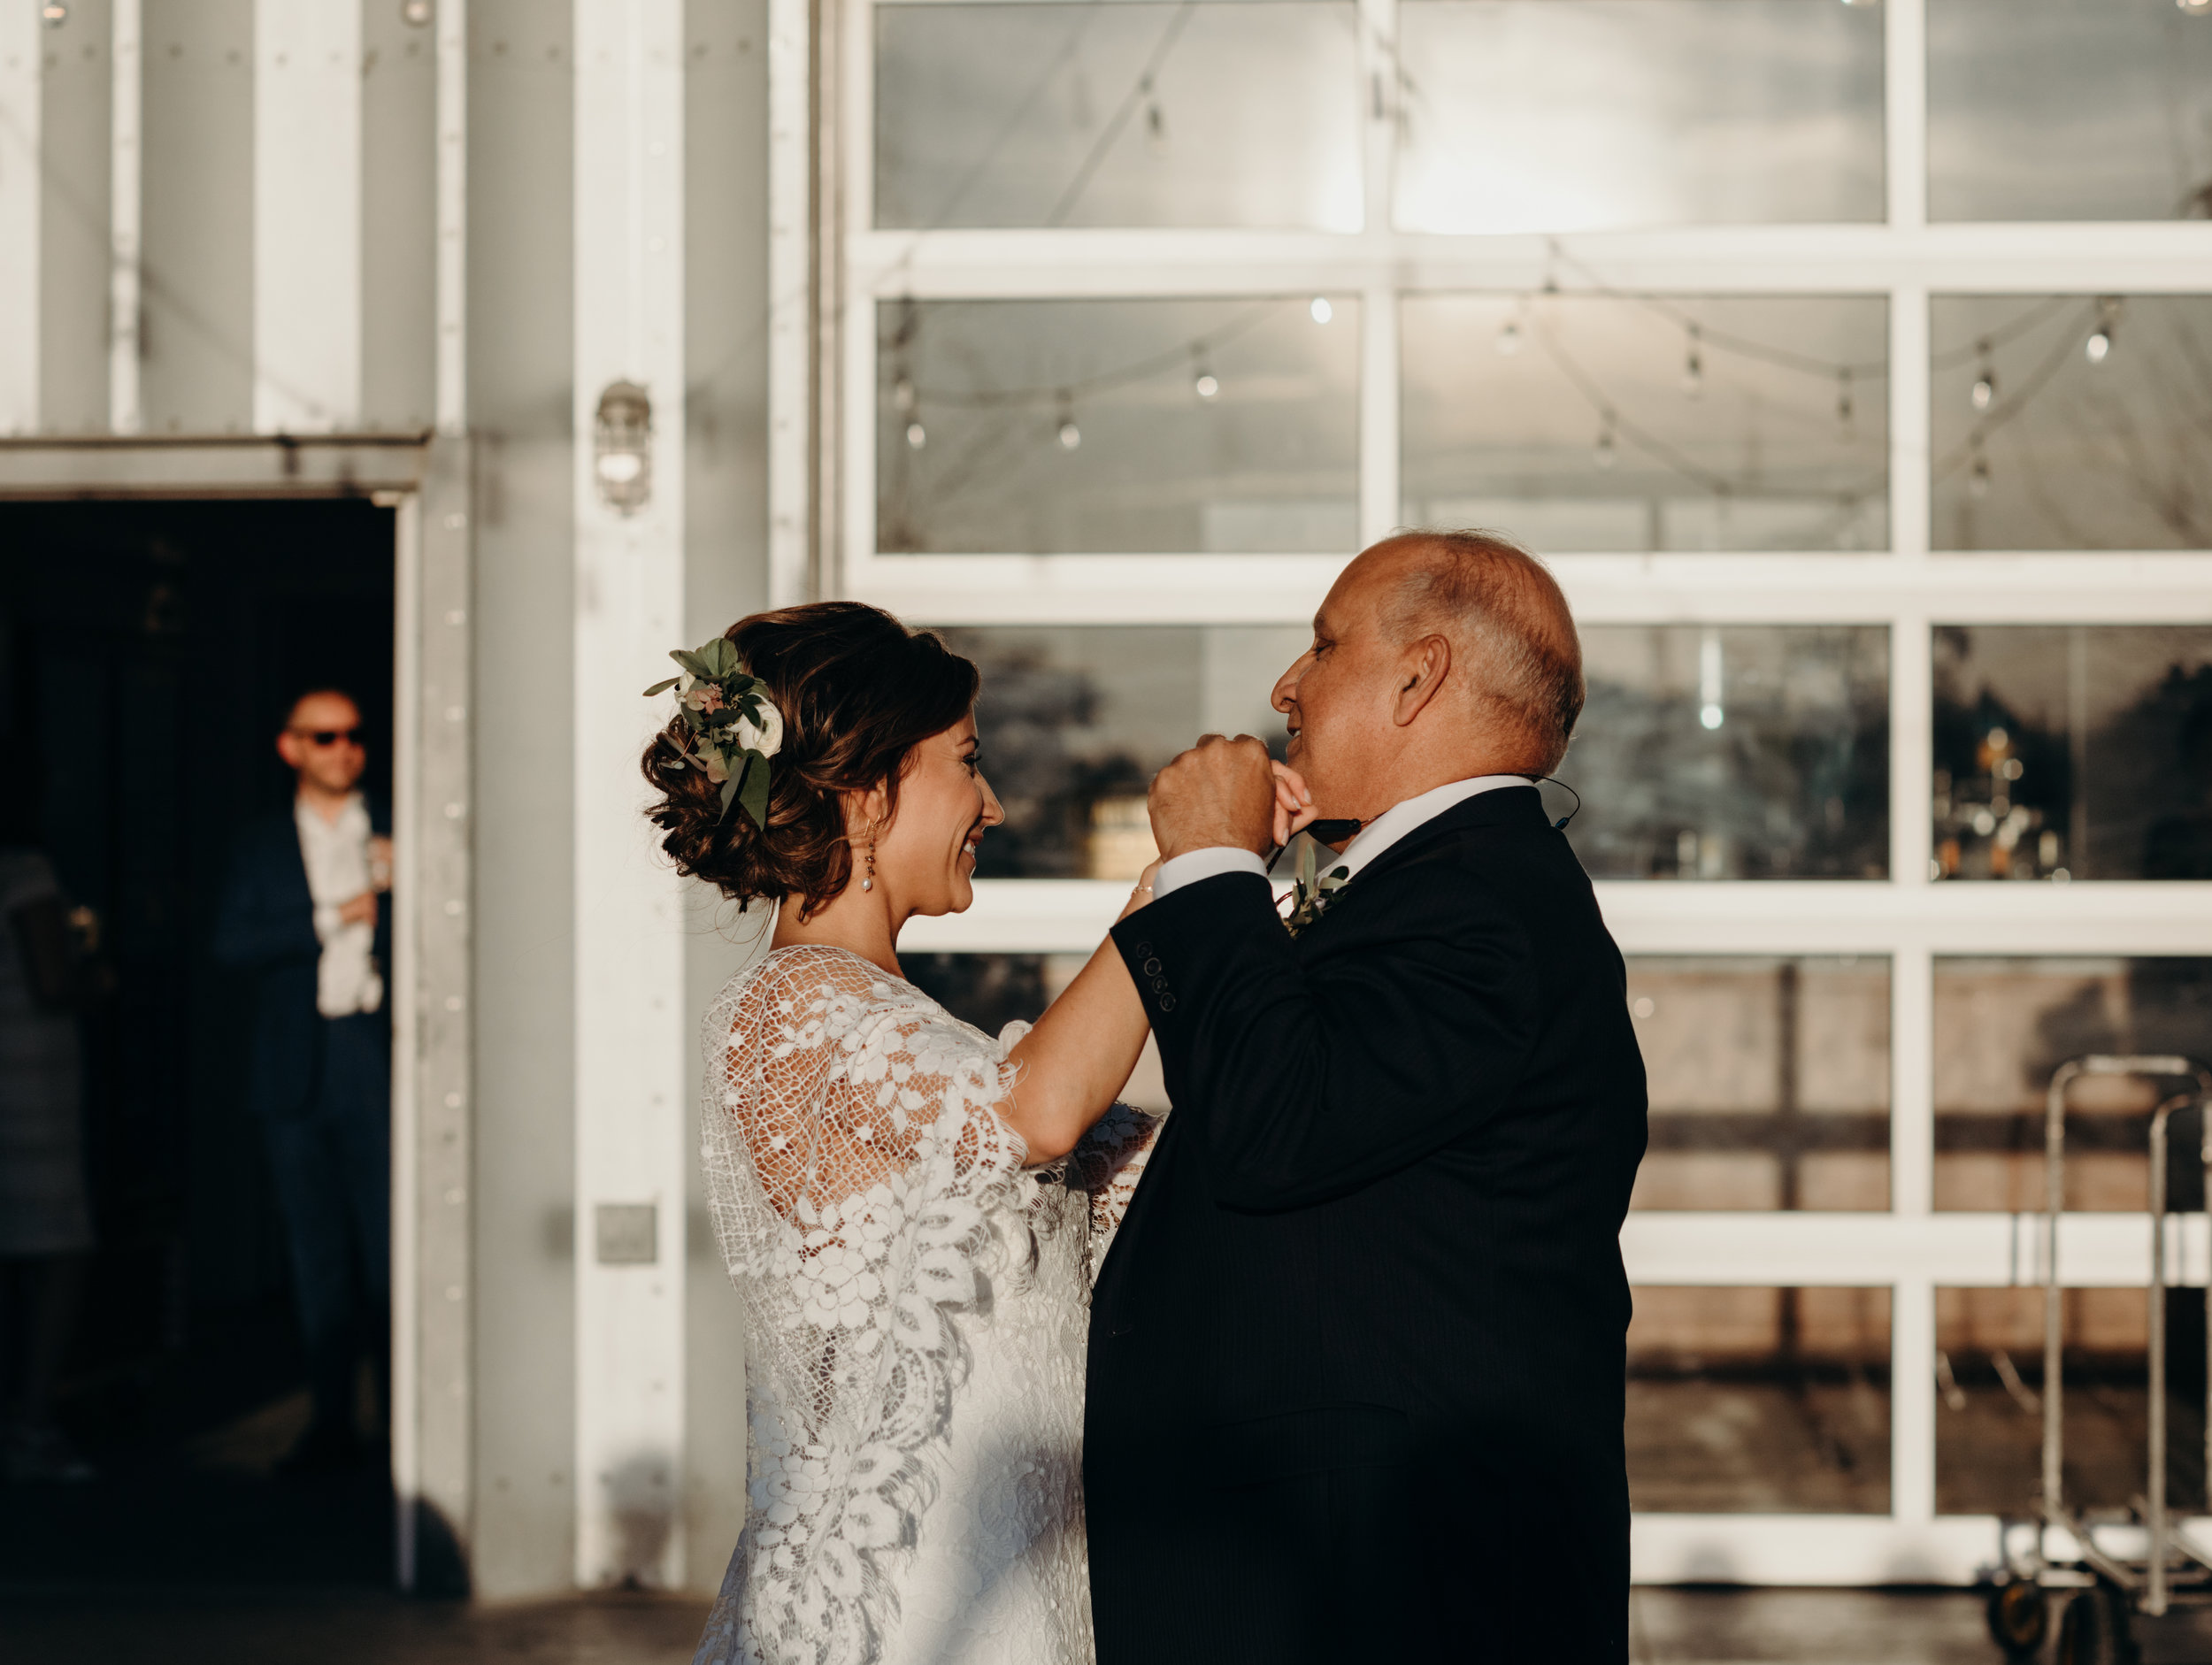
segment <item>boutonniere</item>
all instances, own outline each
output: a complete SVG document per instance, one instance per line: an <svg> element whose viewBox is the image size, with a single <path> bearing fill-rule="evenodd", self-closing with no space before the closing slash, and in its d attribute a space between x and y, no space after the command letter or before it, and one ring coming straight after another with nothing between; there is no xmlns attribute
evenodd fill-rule
<svg viewBox="0 0 2212 1665"><path fill-rule="evenodd" d="M1288 909L1283 923L1294 939L1324 914L1348 878L1348 867L1340 864L1325 873L1317 872L1319 845L1310 837L1301 835Z"/></svg>

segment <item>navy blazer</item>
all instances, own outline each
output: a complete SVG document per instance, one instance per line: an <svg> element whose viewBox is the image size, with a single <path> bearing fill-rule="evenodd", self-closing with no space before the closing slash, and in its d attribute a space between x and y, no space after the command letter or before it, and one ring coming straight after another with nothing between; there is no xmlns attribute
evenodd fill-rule
<svg viewBox="0 0 2212 1665"><path fill-rule="evenodd" d="M1284 930L1260 877L1227 873L1175 891L1117 924L1111 934L1146 1002L1174 1108L1098 1279L1092 1309L1084 1463L1097 1653L1101 1665L1304 1665L1371 1659L1620 1665L1626 1659L1629 1511L1624 1462L1624 1331L1631 1305L1617 1239L1646 1139L1646 1083L1617 953L1585 874L1530 786L1484 793L1441 813L1379 855L1295 939Z"/></svg>
<svg viewBox="0 0 2212 1665"><path fill-rule="evenodd" d="M304 1114L314 1089L324 1031L318 1006L318 969L322 948L313 926L313 906L293 809L246 824L237 837L215 925L211 948L217 962L256 978L256 1006L249 1098L257 1113L277 1120ZM391 909L388 900L379 909L374 953L389 985ZM389 835L389 809L373 796L367 800L373 832Z"/></svg>

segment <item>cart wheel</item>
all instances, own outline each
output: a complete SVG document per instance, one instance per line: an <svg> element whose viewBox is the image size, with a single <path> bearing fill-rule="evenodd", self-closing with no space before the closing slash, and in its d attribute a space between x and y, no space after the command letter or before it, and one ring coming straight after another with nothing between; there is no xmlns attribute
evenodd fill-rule
<svg viewBox="0 0 2212 1665"><path fill-rule="evenodd" d="M1991 1635L2009 1661L2026 1661L2039 1653L2048 1635L2048 1601L2041 1586L2032 1579L2009 1578L1996 1585L1987 1600L1986 1615Z"/></svg>
<svg viewBox="0 0 2212 1665"><path fill-rule="evenodd" d="M2139 1657L2131 1638L2127 1598L2114 1587L2102 1584L2079 1591L2068 1603L2061 1626L2054 1665L2134 1665Z"/></svg>

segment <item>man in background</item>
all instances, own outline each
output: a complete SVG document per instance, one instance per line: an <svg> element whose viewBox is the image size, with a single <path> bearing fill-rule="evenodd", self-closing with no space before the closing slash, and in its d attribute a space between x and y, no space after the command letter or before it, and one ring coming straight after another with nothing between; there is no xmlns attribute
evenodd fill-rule
<svg viewBox="0 0 2212 1665"><path fill-rule="evenodd" d="M290 1246L296 1305L308 1354L313 1421L284 1464L293 1473L344 1468L361 1454L355 1408L357 1363L364 1350L388 1368L389 1032L383 969L389 964L389 911L380 904L392 872L388 812L357 789L366 762L357 702L336 688L306 692L293 704L275 746L297 781L290 810L249 825L239 840L214 932L213 952L219 963L254 976L257 984L250 1094L265 1132Z"/></svg>

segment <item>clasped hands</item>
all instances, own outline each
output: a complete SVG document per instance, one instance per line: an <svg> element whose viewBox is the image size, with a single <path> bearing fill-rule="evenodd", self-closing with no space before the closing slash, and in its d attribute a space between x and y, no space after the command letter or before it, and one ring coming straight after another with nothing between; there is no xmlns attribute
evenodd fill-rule
<svg viewBox="0 0 2212 1665"><path fill-rule="evenodd" d="M1233 739L1209 733L1164 767L1152 781L1148 794L1149 819L1162 861L1210 847L1243 848L1263 858L1317 817L1311 794L1297 771L1271 758L1263 741L1244 734Z"/></svg>

